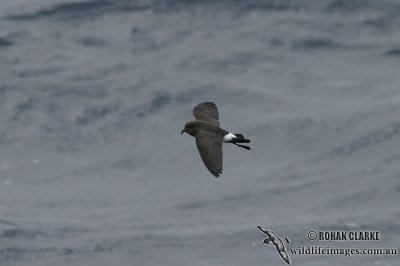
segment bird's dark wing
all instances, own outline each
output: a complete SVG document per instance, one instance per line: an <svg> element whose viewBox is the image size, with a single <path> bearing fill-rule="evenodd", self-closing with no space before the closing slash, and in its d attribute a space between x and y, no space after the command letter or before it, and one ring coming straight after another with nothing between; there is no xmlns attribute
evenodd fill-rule
<svg viewBox="0 0 400 266"><path fill-rule="evenodd" d="M272 232L263 226L259 225L257 226L259 230L266 234L270 237L274 236L269 232Z"/></svg>
<svg viewBox="0 0 400 266"><path fill-rule="evenodd" d="M222 145L223 141L221 137L215 134L200 131L196 136L196 144L199 151L201 157L205 165L210 172L217 178L222 172L222 161L223 163Z"/></svg>
<svg viewBox="0 0 400 266"><path fill-rule="evenodd" d="M217 126L219 126L219 115L217 107L214 102L204 102L197 105L193 108L193 114L196 119L196 120L200 120L209 122Z"/></svg>
<svg viewBox="0 0 400 266"><path fill-rule="evenodd" d="M286 263L290 265L290 259L286 251L279 251L279 253L282 258Z"/></svg>

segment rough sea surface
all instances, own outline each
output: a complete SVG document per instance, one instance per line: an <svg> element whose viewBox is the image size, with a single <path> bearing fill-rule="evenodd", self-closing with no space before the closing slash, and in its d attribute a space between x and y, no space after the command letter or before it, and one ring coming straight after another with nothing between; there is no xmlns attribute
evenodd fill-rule
<svg viewBox="0 0 400 266"><path fill-rule="evenodd" d="M42 0L1 0L0 5L0 265L38 266L159 265L167 266L256 265L286 265L273 246L262 245L264 236L255 226L260 224L291 240L289 247L313 245L352 248L400 248L400 0L237 0L214 1ZM211 176L201 161L192 137L179 134L185 122L192 119L191 109L200 101L213 101L219 106L221 126L235 133L242 133L252 140L250 152L232 145L224 145L224 172L218 179ZM399 256L298 256L289 254L293 265L399 265ZM381 241L309 241L306 236L308 231L380 231Z"/></svg>

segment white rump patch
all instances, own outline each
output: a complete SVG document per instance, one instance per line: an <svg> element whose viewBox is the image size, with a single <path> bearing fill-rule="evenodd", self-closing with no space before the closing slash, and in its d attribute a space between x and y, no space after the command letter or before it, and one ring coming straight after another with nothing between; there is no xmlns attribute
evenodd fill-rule
<svg viewBox="0 0 400 266"><path fill-rule="evenodd" d="M223 138L224 143L225 142L228 142L236 138L236 136L234 134L230 133L226 134Z"/></svg>

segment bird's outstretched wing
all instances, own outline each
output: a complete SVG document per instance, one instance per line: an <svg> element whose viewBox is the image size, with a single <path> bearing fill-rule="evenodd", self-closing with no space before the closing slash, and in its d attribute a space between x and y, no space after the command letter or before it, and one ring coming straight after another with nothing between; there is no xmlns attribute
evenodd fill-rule
<svg viewBox="0 0 400 266"><path fill-rule="evenodd" d="M196 120L200 120L209 122L217 126L219 126L219 115L217 107L214 102L204 102L197 105L193 108L193 114L196 119Z"/></svg>
<svg viewBox="0 0 400 266"><path fill-rule="evenodd" d="M209 171L217 178L222 172L222 164L223 160L222 145L223 141L221 137L215 134L210 133L201 131L196 135L196 144L203 162Z"/></svg>
<svg viewBox="0 0 400 266"><path fill-rule="evenodd" d="M259 225L257 225L258 229L262 231L262 232L266 234L270 237L275 236L273 235L269 232L272 232L263 226Z"/></svg>
<svg viewBox="0 0 400 266"><path fill-rule="evenodd" d="M290 265L291 263L290 264L290 259L286 251L279 251L279 253L282 258L286 263Z"/></svg>

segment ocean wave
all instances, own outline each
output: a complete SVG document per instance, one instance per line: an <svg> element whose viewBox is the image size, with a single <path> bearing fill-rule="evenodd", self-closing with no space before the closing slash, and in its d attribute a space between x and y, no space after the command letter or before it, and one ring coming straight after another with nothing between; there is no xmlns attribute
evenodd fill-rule
<svg viewBox="0 0 400 266"><path fill-rule="evenodd" d="M233 8L242 12L255 10L260 11L271 11L298 10L307 5L304 2L296 0L269 0L265 1L257 0L224 0L220 1L210 0L203 1L197 0L144 0L140 1L118 0L92 0L88 1L60 3L45 7L38 10L29 12L9 15L4 18L10 20L34 20L46 18L67 19L80 19L97 17L108 13L117 12L122 12L126 13L133 12L140 12L151 11L160 13L167 12L171 12L185 8L204 6L215 8Z"/></svg>
<svg viewBox="0 0 400 266"><path fill-rule="evenodd" d="M56 251L56 248L31 248L25 247L27 248L21 247L8 247L4 248L0 248L0 264L5 263L10 263L18 261L23 260L33 259L43 255L49 253Z"/></svg>
<svg viewBox="0 0 400 266"><path fill-rule="evenodd" d="M83 37L78 40L82 45L90 47L99 47L106 46L106 41L99 38L98 38L91 36L85 36L87 37Z"/></svg>
<svg viewBox="0 0 400 266"><path fill-rule="evenodd" d="M84 18L89 18L94 16L98 16L106 13L113 12L123 12L146 11L150 8L148 5L143 5L136 1L121 1L99 0L90 0L92 1L75 2L55 4L55 5L49 7L45 7L37 11L30 13L25 13L10 15L6 17L6 19L13 20L35 20L49 17L61 19Z"/></svg>
<svg viewBox="0 0 400 266"><path fill-rule="evenodd" d="M400 11L400 7L398 6L383 12L384 13L375 17L365 19L361 22L362 26L366 26L374 29L378 31L382 31L397 30L400 25L400 20L398 15Z"/></svg>
<svg viewBox="0 0 400 266"><path fill-rule="evenodd" d="M143 118L155 113L161 110L167 106L171 101L171 98L169 94L165 92L160 92L152 97L151 100L145 103L141 104L137 106L124 111L120 113L121 121L118 122L122 122L126 120L130 120L135 117L138 118Z"/></svg>
<svg viewBox="0 0 400 266"><path fill-rule="evenodd" d="M307 181L296 184L287 185L280 187L276 187L260 190L255 191L254 189L250 189L246 192L243 191L227 195L219 199L207 200L188 200L184 203L178 204L174 207L178 211L196 211L202 209L219 209L228 207L229 208L233 207L238 208L249 206L255 206L261 202L270 201L278 201L282 199L279 197L284 197L292 192L296 192L308 190L312 190L320 182L312 180L314 181Z"/></svg>
<svg viewBox="0 0 400 266"><path fill-rule="evenodd" d="M330 154L332 155L336 155L351 154L370 147L372 146L379 145L384 142L390 140L394 138L400 138L400 122L394 122L384 127L376 130L374 130L369 132L364 135L357 138L347 144L342 145L334 149Z"/></svg>
<svg viewBox="0 0 400 266"><path fill-rule="evenodd" d="M13 43L9 40L6 38L0 37L0 48L7 47L11 46Z"/></svg>
<svg viewBox="0 0 400 266"><path fill-rule="evenodd" d="M160 10L164 11L169 10L175 10L195 6L199 6L201 5L210 7L217 8L229 7L234 8L243 12L256 10L259 11L276 11L293 10L297 10L301 8L305 5L304 1L294 0L222 0L218 1L214 0L171 0L163 1L157 0L152 2L156 10Z"/></svg>
<svg viewBox="0 0 400 266"><path fill-rule="evenodd" d="M75 122L80 125L83 125L88 124L103 118L119 110L119 107L113 104L111 105L98 105L84 108L81 114L76 118Z"/></svg>
<svg viewBox="0 0 400 266"><path fill-rule="evenodd" d="M393 10L399 7L399 2L392 0L378 1L366 0L339 0L323 1L307 0L303 1L297 0L222 0L220 1L210 0L140 0L136 1L124 0L90 0L86 1L80 1L59 3L43 7L37 10L13 14L4 17L5 19L12 20L35 20L47 18L62 19L84 19L98 17L108 13L122 12L122 13L151 11L157 13L173 12L188 8L192 8L201 6L215 10L233 9L237 11L237 15L253 11L262 12L269 12L292 11L297 12L307 10L319 10L327 12L356 12L368 10Z"/></svg>
<svg viewBox="0 0 400 266"><path fill-rule="evenodd" d="M299 50L307 50L326 49L333 49L343 47L341 44L329 38L315 37L317 38L311 37L306 37L308 38L301 39L293 42L292 45L292 49Z"/></svg>
<svg viewBox="0 0 400 266"><path fill-rule="evenodd" d="M0 238L15 239L34 239L44 234L40 231L30 230L28 229L14 228L12 229L8 229L1 231L0 236Z"/></svg>
<svg viewBox="0 0 400 266"><path fill-rule="evenodd" d="M335 10L348 11L354 11L359 9L368 7L372 2L369 0L332 0L327 6L327 10L331 11Z"/></svg>
<svg viewBox="0 0 400 266"><path fill-rule="evenodd" d="M370 10L392 10L396 7L399 7L399 1L395 0L385 0L381 1L367 0L332 0L330 1L326 1L327 4L325 9L329 12L335 11L350 12L356 12Z"/></svg>
<svg viewBox="0 0 400 266"><path fill-rule="evenodd" d="M185 89L178 92L175 97L175 101L178 103L184 104L189 103L195 103L195 99L207 98L207 97L211 98L214 96L218 89L216 86L212 86L208 85L209 86L199 86Z"/></svg>
<svg viewBox="0 0 400 266"><path fill-rule="evenodd" d="M392 217L384 220L376 219L364 219L360 221L356 218L341 219L335 222L331 223L327 225L325 224L320 227L321 230L330 231L335 231L339 230L346 231L351 231L360 230L358 231L367 230L377 230L382 233L393 234L400 232L400 219Z"/></svg>
<svg viewBox="0 0 400 266"><path fill-rule="evenodd" d="M384 54L390 56L400 56L400 47L394 47L392 48L391 48L385 51Z"/></svg>

